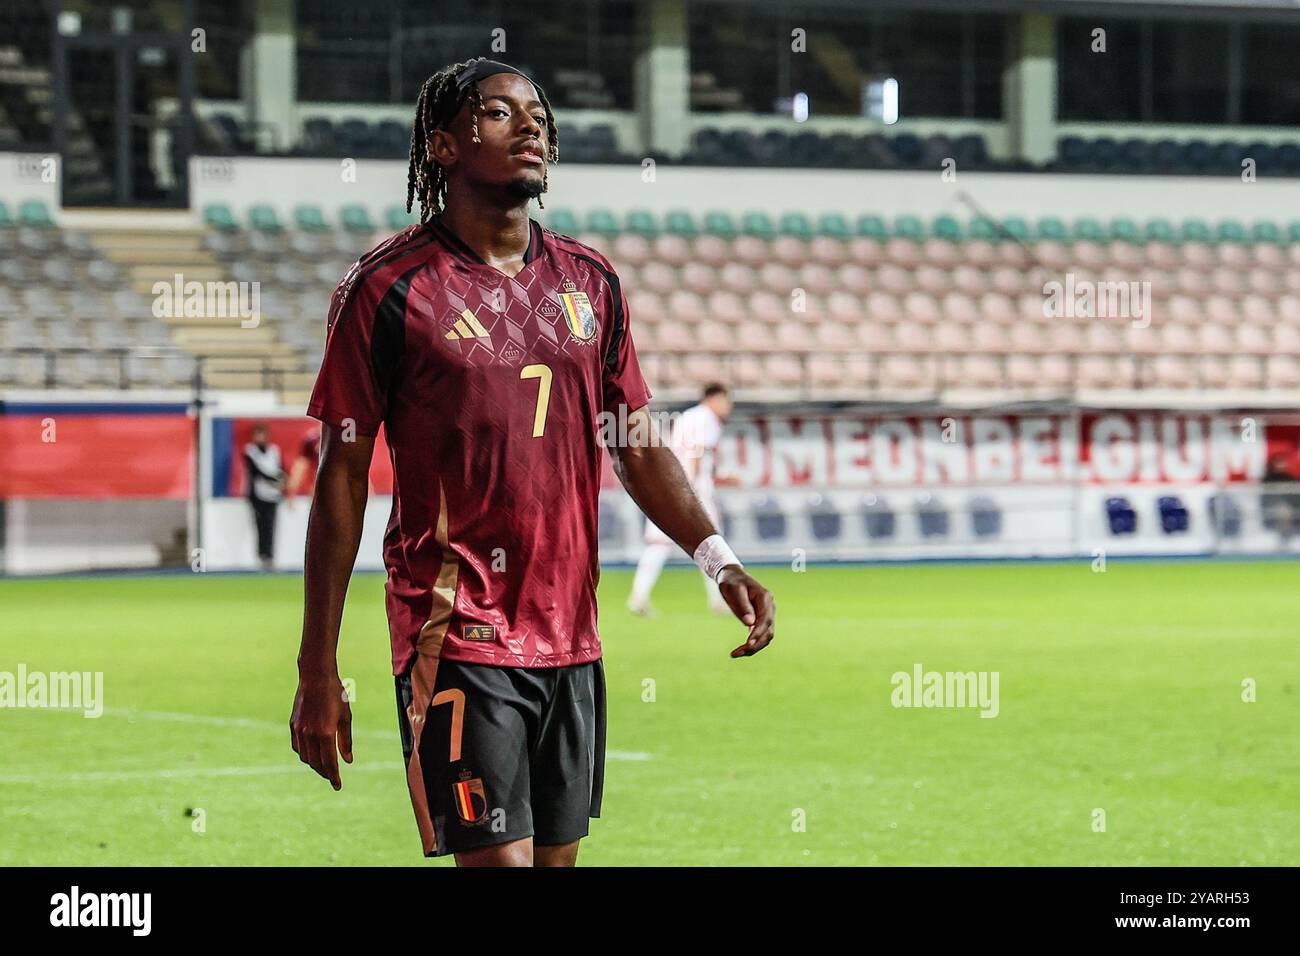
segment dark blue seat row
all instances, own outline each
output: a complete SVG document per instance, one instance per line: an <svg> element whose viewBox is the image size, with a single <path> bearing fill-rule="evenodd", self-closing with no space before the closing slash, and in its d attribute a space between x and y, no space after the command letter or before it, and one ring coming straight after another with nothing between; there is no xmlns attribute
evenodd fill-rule
<svg viewBox="0 0 1300 956"><path fill-rule="evenodd" d="M1259 141L1244 144L1236 141L1209 142L1197 139L1182 141L1167 139L1148 140L1135 137L1121 140L1104 136L1090 139L1076 136L1066 136L1058 139L1058 159L1048 168L1069 172L1241 175L1244 160L1254 160L1255 175L1300 175L1300 143L1271 144Z"/></svg>

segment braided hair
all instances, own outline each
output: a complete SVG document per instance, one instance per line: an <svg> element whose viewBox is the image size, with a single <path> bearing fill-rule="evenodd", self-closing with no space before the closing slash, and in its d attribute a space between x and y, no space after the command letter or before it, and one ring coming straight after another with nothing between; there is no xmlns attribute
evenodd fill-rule
<svg viewBox="0 0 1300 956"><path fill-rule="evenodd" d="M475 82L463 91L458 88L456 76L475 61L450 64L426 79L422 85L417 99L409 157L406 211L411 213L415 199L420 203L420 222L424 223L442 210L448 187L446 171L429 156L428 145L431 133L438 129L446 129L467 101L471 102L472 141L479 144L478 115L485 110L483 97ZM548 163L559 162L558 132L551 107L544 91L535 86L546 117L548 148ZM542 193L546 192L547 184L544 170ZM539 207L544 208L542 200L538 197Z"/></svg>

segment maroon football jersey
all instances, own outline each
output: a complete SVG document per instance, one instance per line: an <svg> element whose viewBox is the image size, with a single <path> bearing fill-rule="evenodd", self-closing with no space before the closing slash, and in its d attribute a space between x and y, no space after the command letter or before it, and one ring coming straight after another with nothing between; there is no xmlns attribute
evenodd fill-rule
<svg viewBox="0 0 1300 956"><path fill-rule="evenodd" d="M448 659L502 666L551 667L583 663L601 657L595 600L601 413L643 407L652 396L640 372L620 283L608 260L588 246L530 221L530 240L522 271L512 278L487 264L435 218L430 224L408 228L367 253L349 270L332 297L326 351L307 412L324 423L373 436L384 425L394 473L393 505L384 540L387 599L394 673L403 673L422 637Z"/></svg>

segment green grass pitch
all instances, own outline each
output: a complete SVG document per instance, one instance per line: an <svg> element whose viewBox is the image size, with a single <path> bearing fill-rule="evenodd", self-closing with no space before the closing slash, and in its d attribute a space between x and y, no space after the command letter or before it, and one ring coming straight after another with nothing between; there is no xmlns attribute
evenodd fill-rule
<svg viewBox="0 0 1300 956"><path fill-rule="evenodd" d="M1297 564L1281 562L1112 562L1105 573L1093 573L1089 562L758 569L779 603L777 641L756 659L728 659L744 629L707 613L700 579L692 569L666 572L655 595L660 617L636 620L623 609L630 573L608 570L600 583L611 725L605 806L580 854L583 864L1290 865L1300 860L1300 657ZM296 760L287 730L301 617L301 581L295 577L195 575L0 581L0 671L103 671L106 713L96 720L68 711L0 709L0 865L430 864L423 860L401 768L379 575L359 575L353 580L342 637L341 674L355 680L355 764L343 769L344 789L337 794ZM929 671L998 671L1001 713L989 720L970 709L902 709L891 705L891 675L920 662ZM1245 679L1255 681L1257 701L1242 701ZM1105 832L1094 832L1095 809L1105 812Z"/></svg>

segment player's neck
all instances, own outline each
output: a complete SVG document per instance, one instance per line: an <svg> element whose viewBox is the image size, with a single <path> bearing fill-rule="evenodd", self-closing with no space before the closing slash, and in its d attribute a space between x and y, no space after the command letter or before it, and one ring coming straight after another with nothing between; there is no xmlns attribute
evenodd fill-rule
<svg viewBox="0 0 1300 956"><path fill-rule="evenodd" d="M507 203L497 204L478 198L456 201L452 193L438 219L455 235L486 262L520 259L525 255L531 239L527 201L521 202L516 197L509 197Z"/></svg>

